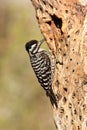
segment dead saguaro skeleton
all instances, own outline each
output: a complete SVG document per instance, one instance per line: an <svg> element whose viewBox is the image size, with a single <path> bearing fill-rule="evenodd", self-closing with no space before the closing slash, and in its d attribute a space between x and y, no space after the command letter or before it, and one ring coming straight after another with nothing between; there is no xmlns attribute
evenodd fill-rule
<svg viewBox="0 0 87 130"><path fill-rule="evenodd" d="M55 68L55 72L53 84L53 89L55 94L57 98L58 106L58 108L53 107L53 114L55 123L58 130L87 130L87 5L87 1L85 0L37 0L32 0L32 2L34 6L36 11L36 15L39 25L41 31L45 38L50 49L52 50L54 57L58 57L58 61L56 64Z"/></svg>

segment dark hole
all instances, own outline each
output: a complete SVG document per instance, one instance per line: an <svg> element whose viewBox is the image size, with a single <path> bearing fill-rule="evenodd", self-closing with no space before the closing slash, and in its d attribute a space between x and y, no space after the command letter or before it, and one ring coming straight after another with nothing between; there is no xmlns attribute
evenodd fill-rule
<svg viewBox="0 0 87 130"><path fill-rule="evenodd" d="M40 7L41 12L42 10L42 8Z"/></svg>
<svg viewBox="0 0 87 130"><path fill-rule="evenodd" d="M72 61L72 58L70 58L70 61Z"/></svg>
<svg viewBox="0 0 87 130"><path fill-rule="evenodd" d="M56 27L61 29L62 25L62 18L55 17L57 16L55 15L50 16L52 17L52 19L54 22L56 26Z"/></svg>
<svg viewBox="0 0 87 130"><path fill-rule="evenodd" d="M76 39L72 40L75 41L76 41Z"/></svg>
<svg viewBox="0 0 87 130"><path fill-rule="evenodd" d="M44 11L47 13L48 13L48 10Z"/></svg>
<svg viewBox="0 0 87 130"><path fill-rule="evenodd" d="M82 104L84 105L82 106L84 111L86 108L86 104Z"/></svg>
<svg viewBox="0 0 87 130"><path fill-rule="evenodd" d="M52 9L53 9L53 5L49 4Z"/></svg>
<svg viewBox="0 0 87 130"><path fill-rule="evenodd" d="M56 80L57 87L59 84L59 82L60 81Z"/></svg>
<svg viewBox="0 0 87 130"><path fill-rule="evenodd" d="M66 56L66 53L64 53L63 56Z"/></svg>
<svg viewBox="0 0 87 130"><path fill-rule="evenodd" d="M74 111L74 114L77 114L76 108Z"/></svg>
<svg viewBox="0 0 87 130"><path fill-rule="evenodd" d="M64 113L64 108L62 106L60 109L60 113Z"/></svg>
<svg viewBox="0 0 87 130"><path fill-rule="evenodd" d="M80 130L80 126L78 126L78 130Z"/></svg>
<svg viewBox="0 0 87 130"><path fill-rule="evenodd" d="M70 38L70 35L68 35L67 38Z"/></svg>
<svg viewBox="0 0 87 130"><path fill-rule="evenodd" d="M51 25L51 21L46 22L50 25Z"/></svg>
<svg viewBox="0 0 87 130"><path fill-rule="evenodd" d="M76 71L74 70L73 68L72 72Z"/></svg>
<svg viewBox="0 0 87 130"><path fill-rule="evenodd" d="M66 119L68 119L68 115L66 115Z"/></svg>
<svg viewBox="0 0 87 130"><path fill-rule="evenodd" d="M77 101L78 104L81 102Z"/></svg>
<svg viewBox="0 0 87 130"><path fill-rule="evenodd" d="M68 69L68 67L65 68Z"/></svg>
<svg viewBox="0 0 87 130"><path fill-rule="evenodd" d="M63 88L65 92L66 91L67 93L67 88Z"/></svg>
<svg viewBox="0 0 87 130"><path fill-rule="evenodd" d="M72 125L74 122L72 118L71 123Z"/></svg>
<svg viewBox="0 0 87 130"><path fill-rule="evenodd" d="M43 2L46 6L46 1L44 1Z"/></svg>
<svg viewBox="0 0 87 130"><path fill-rule="evenodd" d="M49 39L52 41L52 38Z"/></svg>
<svg viewBox="0 0 87 130"><path fill-rule="evenodd" d="M72 104L70 103L69 102L68 106L71 110L72 107Z"/></svg>
<svg viewBox="0 0 87 130"><path fill-rule="evenodd" d="M67 100L66 97L63 98L64 104Z"/></svg>
<svg viewBox="0 0 87 130"><path fill-rule="evenodd" d="M63 50L61 49L60 47L58 50L59 52Z"/></svg>
<svg viewBox="0 0 87 130"><path fill-rule="evenodd" d="M82 120L82 116L79 116L79 119Z"/></svg>
<svg viewBox="0 0 87 130"><path fill-rule="evenodd" d="M68 10L65 10L66 13L68 13Z"/></svg>
<svg viewBox="0 0 87 130"><path fill-rule="evenodd" d="M76 94L74 92L72 95L73 100L75 98Z"/></svg>
<svg viewBox="0 0 87 130"><path fill-rule="evenodd" d="M60 37L59 42L63 42L63 39L61 38Z"/></svg>
<svg viewBox="0 0 87 130"><path fill-rule="evenodd" d="M78 35L80 31L81 30L78 30L74 33Z"/></svg>
<svg viewBox="0 0 87 130"><path fill-rule="evenodd" d="M68 44L65 45L68 47Z"/></svg>

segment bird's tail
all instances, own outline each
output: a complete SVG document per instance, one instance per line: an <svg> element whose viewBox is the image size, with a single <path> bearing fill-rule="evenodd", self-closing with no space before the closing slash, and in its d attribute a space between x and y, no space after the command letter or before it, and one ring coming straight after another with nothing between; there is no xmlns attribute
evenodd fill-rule
<svg viewBox="0 0 87 130"><path fill-rule="evenodd" d="M56 98L52 89L51 87L51 89L46 91L47 96L49 96L51 103L51 104L56 106L57 109L58 107L58 106Z"/></svg>

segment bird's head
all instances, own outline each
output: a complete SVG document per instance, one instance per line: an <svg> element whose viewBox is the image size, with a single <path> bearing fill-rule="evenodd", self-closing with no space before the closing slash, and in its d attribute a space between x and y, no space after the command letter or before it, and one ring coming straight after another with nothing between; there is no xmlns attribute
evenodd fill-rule
<svg viewBox="0 0 87 130"><path fill-rule="evenodd" d="M41 45L45 40L45 39L40 40L42 41L32 40L26 43L25 47L27 52L30 54L34 54L37 53Z"/></svg>

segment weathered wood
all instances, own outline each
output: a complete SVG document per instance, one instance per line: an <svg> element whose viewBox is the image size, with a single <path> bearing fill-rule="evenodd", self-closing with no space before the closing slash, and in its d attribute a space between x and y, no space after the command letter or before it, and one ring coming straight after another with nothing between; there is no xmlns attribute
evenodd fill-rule
<svg viewBox="0 0 87 130"><path fill-rule="evenodd" d="M35 8L38 21L41 31L46 39L47 43L49 47L53 52L54 57L58 57L58 61L55 68L55 73L53 85L54 92L57 98L58 105L58 109L57 110L54 106L53 108L53 112L54 120L58 130L87 130L87 5L86 7L87 1L84 0L83 6L82 4L82 0L32 0L32 2Z"/></svg>

